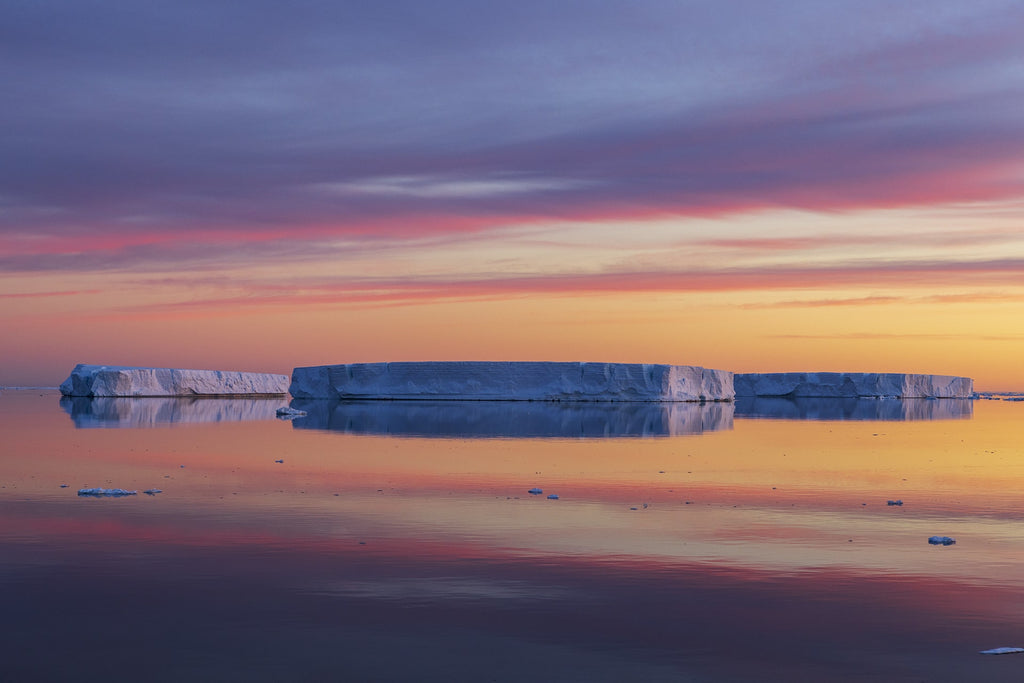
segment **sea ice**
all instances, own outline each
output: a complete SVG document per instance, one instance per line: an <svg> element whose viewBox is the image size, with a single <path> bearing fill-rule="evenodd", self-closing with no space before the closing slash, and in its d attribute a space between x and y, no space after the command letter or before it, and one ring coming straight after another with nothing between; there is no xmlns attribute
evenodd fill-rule
<svg viewBox="0 0 1024 683"><path fill-rule="evenodd" d="M943 545L945 546L952 545L956 543L955 539L947 536L933 536L928 538L928 543L932 545Z"/></svg>
<svg viewBox="0 0 1024 683"><path fill-rule="evenodd" d="M298 417L302 417L307 415L306 411L293 408L290 406L284 406L286 407L281 407L276 410L276 415L279 419L286 420L294 419Z"/></svg>
<svg viewBox="0 0 1024 683"><path fill-rule="evenodd" d="M553 500L557 500L559 499L559 495L557 494L550 494L546 497L549 499Z"/></svg>
<svg viewBox="0 0 1024 683"><path fill-rule="evenodd" d="M1024 653L1024 648L1018 647L999 647L987 650L980 651L980 654L993 655L1020 653Z"/></svg>
<svg viewBox="0 0 1024 683"><path fill-rule="evenodd" d="M903 505L903 501L901 500L888 500L886 505L893 506L901 506Z"/></svg>
<svg viewBox="0 0 1024 683"><path fill-rule="evenodd" d="M78 496L107 497L119 497L133 495L137 495L138 492L134 490L128 490L117 488L112 489L96 488L83 488L78 491Z"/></svg>
<svg viewBox="0 0 1024 683"><path fill-rule="evenodd" d="M539 495L543 493L543 490L539 488L532 488L527 492L530 494L535 495Z"/></svg>

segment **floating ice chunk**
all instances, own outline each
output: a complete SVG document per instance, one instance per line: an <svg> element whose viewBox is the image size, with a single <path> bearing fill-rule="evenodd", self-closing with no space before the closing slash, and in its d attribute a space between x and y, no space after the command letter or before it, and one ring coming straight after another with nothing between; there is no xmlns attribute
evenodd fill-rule
<svg viewBox="0 0 1024 683"><path fill-rule="evenodd" d="M284 460L282 459L278 459L274 461L276 462L274 463L282 463L283 465Z"/></svg>
<svg viewBox="0 0 1024 683"><path fill-rule="evenodd" d="M276 410L276 415L279 419L286 420L294 419L298 417L302 417L307 415L306 411L296 409L290 406L284 406L286 407L281 407Z"/></svg>
<svg viewBox="0 0 1024 683"><path fill-rule="evenodd" d="M144 494L152 496L163 492L163 491L159 489L153 488L154 489L150 489L143 491Z"/></svg>
<svg viewBox="0 0 1024 683"><path fill-rule="evenodd" d="M83 488L78 491L78 496L109 497L119 497L133 495L137 495L138 492L134 490L128 490L117 488L112 489L96 488Z"/></svg>
<svg viewBox="0 0 1024 683"><path fill-rule="evenodd" d="M67 484L62 484L61 483L60 488L67 488L70 486Z"/></svg>
<svg viewBox="0 0 1024 683"><path fill-rule="evenodd" d="M550 494L546 497L549 499L553 500L557 500L559 499L559 495L557 494Z"/></svg>
<svg viewBox="0 0 1024 683"><path fill-rule="evenodd" d="M543 490L539 488L533 488L529 490L528 489L528 493L532 495L538 495L543 494Z"/></svg>
<svg viewBox="0 0 1024 683"><path fill-rule="evenodd" d="M980 654L993 655L1020 653L1024 653L1024 648L1018 647L999 647L987 650L980 651Z"/></svg>
<svg viewBox="0 0 1024 683"><path fill-rule="evenodd" d="M955 539L947 536L933 536L928 538L928 543L932 545L943 545L945 546L952 545L956 543Z"/></svg>
<svg viewBox="0 0 1024 683"><path fill-rule="evenodd" d="M888 506L902 506L904 502L900 499L896 500L888 500L887 503Z"/></svg>

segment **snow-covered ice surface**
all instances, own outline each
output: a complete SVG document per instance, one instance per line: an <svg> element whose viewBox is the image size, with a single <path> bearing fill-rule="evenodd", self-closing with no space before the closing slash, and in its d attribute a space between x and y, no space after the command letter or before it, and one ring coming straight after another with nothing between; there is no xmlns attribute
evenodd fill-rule
<svg viewBox="0 0 1024 683"><path fill-rule="evenodd" d="M229 371L136 367L78 364L60 387L61 393L67 396L111 396L134 397L185 396L230 396L283 395L287 393L289 380L286 375Z"/></svg>
<svg viewBox="0 0 1024 683"><path fill-rule="evenodd" d="M653 364L547 362L438 362L359 363L294 368L289 392L296 398L359 400L400 399L554 401L728 401L734 398L732 372L697 367Z"/></svg>
<svg viewBox="0 0 1024 683"><path fill-rule="evenodd" d="M970 398L973 394L973 379L965 377L921 374L889 373L803 372L787 372L783 373L739 373L735 375L734 384L736 397L769 396L813 397L884 397L907 398Z"/></svg>

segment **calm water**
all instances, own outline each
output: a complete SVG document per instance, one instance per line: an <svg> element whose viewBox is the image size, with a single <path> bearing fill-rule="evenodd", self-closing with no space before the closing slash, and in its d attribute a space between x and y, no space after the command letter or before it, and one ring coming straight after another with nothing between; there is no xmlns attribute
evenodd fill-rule
<svg viewBox="0 0 1024 683"><path fill-rule="evenodd" d="M1024 681L1024 655L984 656L980 649L1024 645L1024 403L999 401L755 401L705 406L379 403L295 403L310 414L291 423L273 417L282 400L62 400L55 391L0 392L0 659L2 680L302 681L522 681L800 681ZM82 487L138 489L140 495L112 500L78 497ZM930 546L932 534L955 537L953 546Z"/></svg>

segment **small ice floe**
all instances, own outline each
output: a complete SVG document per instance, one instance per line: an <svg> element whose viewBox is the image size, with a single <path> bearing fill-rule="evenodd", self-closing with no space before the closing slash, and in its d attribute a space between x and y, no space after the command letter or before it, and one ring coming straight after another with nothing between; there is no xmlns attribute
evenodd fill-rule
<svg viewBox="0 0 1024 683"><path fill-rule="evenodd" d="M946 546L955 544L956 540L950 537L946 536L933 536L928 538L928 543L932 545L942 545Z"/></svg>
<svg viewBox="0 0 1024 683"><path fill-rule="evenodd" d="M154 489L150 489L143 491L144 494L152 496L164 492L160 489L152 488Z"/></svg>
<svg viewBox="0 0 1024 683"><path fill-rule="evenodd" d="M888 500L887 503L888 506L902 506L904 502L900 499L896 500Z"/></svg>
<svg viewBox="0 0 1024 683"><path fill-rule="evenodd" d="M1024 653L1024 648L1018 647L998 647L988 650L980 651L980 654L993 655Z"/></svg>
<svg viewBox="0 0 1024 683"><path fill-rule="evenodd" d="M277 463L282 464L284 463L284 460L282 459L278 459L273 462Z"/></svg>
<svg viewBox="0 0 1024 683"><path fill-rule="evenodd" d="M112 489L96 488L83 488L78 491L78 496L107 497L119 497L133 495L137 495L138 492L134 490L128 490L117 488Z"/></svg>
<svg viewBox="0 0 1024 683"><path fill-rule="evenodd" d="M531 488L528 492L529 494L534 495L538 495L543 494L543 490L539 488Z"/></svg>
<svg viewBox="0 0 1024 683"><path fill-rule="evenodd" d="M548 494L547 499L553 500L557 500L559 499L559 495L557 494Z"/></svg>
<svg viewBox="0 0 1024 683"><path fill-rule="evenodd" d="M70 486L67 484L62 484L61 483L60 488L67 488Z"/></svg>
<svg viewBox="0 0 1024 683"><path fill-rule="evenodd" d="M276 409L276 417L283 420L290 420L299 417L307 416L307 412L293 408L290 405Z"/></svg>

